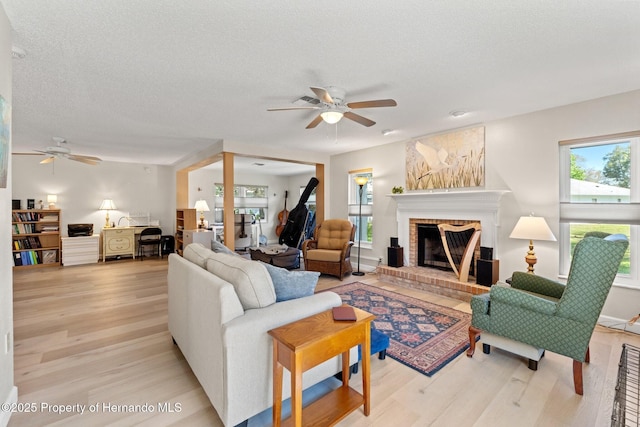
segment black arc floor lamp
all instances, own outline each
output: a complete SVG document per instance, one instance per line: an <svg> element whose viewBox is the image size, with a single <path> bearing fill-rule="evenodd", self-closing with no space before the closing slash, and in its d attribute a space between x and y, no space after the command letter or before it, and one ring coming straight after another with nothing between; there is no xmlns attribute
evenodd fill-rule
<svg viewBox="0 0 640 427"><path fill-rule="evenodd" d="M356 176L355 179L356 184L359 186L359 199L358 222L358 258L357 271L352 273L352 275L357 276L364 276L364 272L360 272L360 254L361 244L362 206L363 187L367 184L368 180L367 176Z"/></svg>

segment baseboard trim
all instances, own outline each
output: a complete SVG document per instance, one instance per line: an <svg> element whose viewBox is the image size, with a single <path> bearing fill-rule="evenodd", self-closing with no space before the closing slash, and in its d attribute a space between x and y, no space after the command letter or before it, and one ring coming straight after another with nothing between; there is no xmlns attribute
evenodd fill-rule
<svg viewBox="0 0 640 427"><path fill-rule="evenodd" d="M6 398L3 403L11 406L16 404L18 400L18 396L17 387L13 386L10 390ZM0 426L5 427L8 425L10 417L11 417L12 411L0 411Z"/></svg>
<svg viewBox="0 0 640 427"><path fill-rule="evenodd" d="M598 324L609 328L622 330L630 333L640 334L640 322L637 322L631 325L628 324L628 319L624 319L616 318L608 316L601 315L598 320Z"/></svg>

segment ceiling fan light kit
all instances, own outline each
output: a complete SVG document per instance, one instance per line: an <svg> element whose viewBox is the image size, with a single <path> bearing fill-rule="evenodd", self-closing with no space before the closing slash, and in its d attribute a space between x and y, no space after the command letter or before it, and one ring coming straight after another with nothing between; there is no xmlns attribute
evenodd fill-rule
<svg viewBox="0 0 640 427"><path fill-rule="evenodd" d="M343 113L338 111L327 111L320 114L322 118L326 123L330 124L334 124L338 122L342 119L343 115Z"/></svg>
<svg viewBox="0 0 640 427"><path fill-rule="evenodd" d="M270 108L266 111L299 110L319 110L319 114L306 126L306 129L315 128L320 122L324 121L330 124L334 124L340 121L344 117L367 127L373 126L376 122L355 113L351 110L363 108L392 107L397 105L396 101L392 99L373 100L367 101L344 103L346 93L344 89L331 86L325 88L319 87L309 87L318 98L313 98L306 96L300 97L293 103L299 106L279 108Z"/></svg>

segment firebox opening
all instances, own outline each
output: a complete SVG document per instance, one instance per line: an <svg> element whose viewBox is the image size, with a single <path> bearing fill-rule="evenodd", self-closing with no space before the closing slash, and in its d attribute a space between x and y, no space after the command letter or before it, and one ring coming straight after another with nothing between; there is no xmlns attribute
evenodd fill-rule
<svg viewBox="0 0 640 427"><path fill-rule="evenodd" d="M447 271L453 271L446 254L437 224L422 224L417 224L417 265L419 266L435 268ZM469 236L465 241L459 242L458 246L449 241L449 249L452 254L457 253L462 254L466 248L466 244L471 236ZM469 275L475 276L475 254L469 269ZM474 234L472 229L469 234Z"/></svg>

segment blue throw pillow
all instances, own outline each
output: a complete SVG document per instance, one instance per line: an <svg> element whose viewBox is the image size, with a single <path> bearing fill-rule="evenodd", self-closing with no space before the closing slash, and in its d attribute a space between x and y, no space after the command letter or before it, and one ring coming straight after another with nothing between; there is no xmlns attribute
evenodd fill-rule
<svg viewBox="0 0 640 427"><path fill-rule="evenodd" d="M232 251L224 245L214 239L212 239L211 244L211 250L214 252L219 253L223 253L233 255L238 255L233 251Z"/></svg>
<svg viewBox="0 0 640 427"><path fill-rule="evenodd" d="M303 297L313 295L320 275L320 272L304 271L290 271L284 268L277 267L267 263L263 263L270 275L275 289L276 297L276 302L284 301Z"/></svg>

